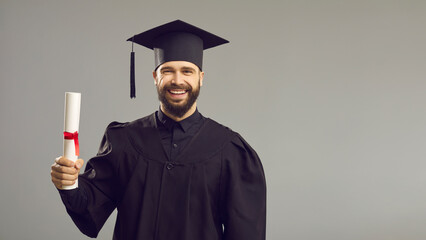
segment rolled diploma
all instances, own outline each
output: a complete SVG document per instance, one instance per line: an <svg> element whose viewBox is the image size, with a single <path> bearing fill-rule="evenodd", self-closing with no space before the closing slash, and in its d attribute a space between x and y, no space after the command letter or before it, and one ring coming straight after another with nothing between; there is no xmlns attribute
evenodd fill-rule
<svg viewBox="0 0 426 240"><path fill-rule="evenodd" d="M65 94L65 100L64 123L64 131L72 133L79 131L80 107L81 101L81 93L67 92ZM75 151L75 144L74 140L70 139L63 139L63 156L66 158L71 160L75 162L78 158ZM71 186L64 186L63 189L68 190L74 189L78 187L78 180Z"/></svg>

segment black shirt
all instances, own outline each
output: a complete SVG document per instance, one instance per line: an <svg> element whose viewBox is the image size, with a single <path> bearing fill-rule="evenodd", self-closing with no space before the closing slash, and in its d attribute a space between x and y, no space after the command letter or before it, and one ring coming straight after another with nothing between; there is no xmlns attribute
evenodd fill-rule
<svg viewBox="0 0 426 240"><path fill-rule="evenodd" d="M205 118L197 110L190 116L179 122L177 122L170 118L166 115L160 110L156 112L157 121L157 125L161 138L163 146L170 161L174 161L176 158L182 151L192 138L200 129L204 122Z"/></svg>

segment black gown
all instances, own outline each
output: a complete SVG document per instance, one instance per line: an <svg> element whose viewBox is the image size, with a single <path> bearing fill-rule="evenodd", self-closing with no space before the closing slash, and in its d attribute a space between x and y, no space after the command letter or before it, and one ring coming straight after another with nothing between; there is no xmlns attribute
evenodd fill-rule
<svg viewBox="0 0 426 240"><path fill-rule="evenodd" d="M69 215L80 230L89 237L96 237L105 222L115 208L118 210L113 239L127 240L131 239L154 240L265 240L266 216L266 186L264 173L261 162L256 153L239 134L207 118L199 130L174 161L170 161L162 145L156 122L156 115L153 114L129 123L111 123L107 128L97 156L88 161L85 172L79 176L79 188L71 194L62 196ZM73 206L68 202L73 202Z"/></svg>

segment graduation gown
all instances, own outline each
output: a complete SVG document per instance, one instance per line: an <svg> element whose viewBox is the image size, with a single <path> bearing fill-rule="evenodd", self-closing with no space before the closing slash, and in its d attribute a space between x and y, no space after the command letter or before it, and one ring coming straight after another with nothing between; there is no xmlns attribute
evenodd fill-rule
<svg viewBox="0 0 426 240"><path fill-rule="evenodd" d="M265 240L266 210L266 184L261 162L256 153L239 134L207 118L197 134L190 141L174 161L169 160L162 145L156 124L155 113L144 118L128 123L113 122L107 127L97 156L89 160L84 173L79 176L79 189L74 194L81 206L77 207L69 205L70 199L63 199L69 214L79 229L89 237L96 237L105 222L115 208L118 210L113 239L127 240L131 239L154 240Z"/></svg>

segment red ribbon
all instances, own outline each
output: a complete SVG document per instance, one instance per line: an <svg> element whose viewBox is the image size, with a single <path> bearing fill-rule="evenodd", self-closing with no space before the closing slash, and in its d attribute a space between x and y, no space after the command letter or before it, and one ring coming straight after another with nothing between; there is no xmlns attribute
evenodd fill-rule
<svg viewBox="0 0 426 240"><path fill-rule="evenodd" d="M78 133L76 130L74 133L66 132L64 132L64 139L70 140L74 140L75 148L75 155L78 156L79 156L79 146L78 137Z"/></svg>

